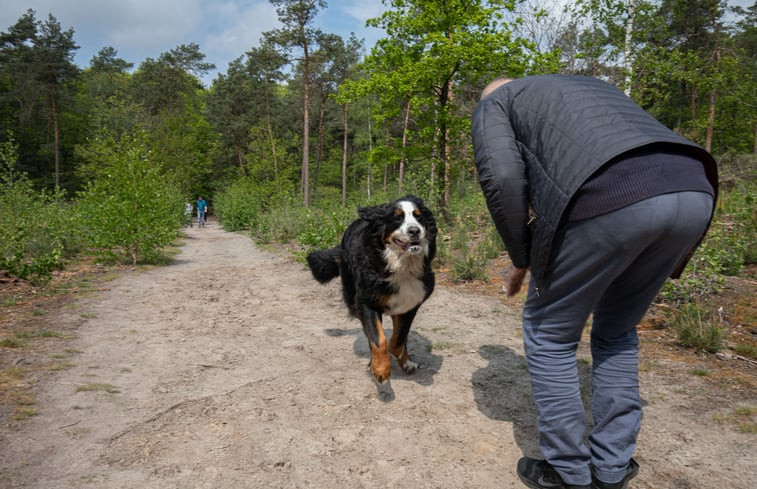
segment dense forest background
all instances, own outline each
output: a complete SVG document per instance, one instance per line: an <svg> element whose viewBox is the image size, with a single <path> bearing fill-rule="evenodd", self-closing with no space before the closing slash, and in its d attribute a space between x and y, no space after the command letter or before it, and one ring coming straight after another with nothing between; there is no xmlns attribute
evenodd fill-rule
<svg viewBox="0 0 757 489"><path fill-rule="evenodd" d="M0 143L15 150L14 172L27 174L37 188L80 191L97 172L99 149L105 141L120 141L139 133L154 163L187 196L213 195L246 177L301 196L303 204L391 188L434 196L445 210L456 187L474 178L470 155L469 118L481 88L494 76L563 73L591 75L610 81L671 128L716 153L753 153L757 144L757 6L736 10L717 0L609 1L583 0L561 11L541 2L400 0L388 1L383 16L368 21L387 33L368 53L360 40L322 32L312 23L316 13L328 6L320 0L274 0L283 28L265 33L259 44L241 55L206 88L198 78L212 69L197 44L183 45L134 66L118 57L117 47L103 47L84 70L71 62L78 47L73 30L60 25L53 14L42 20L31 10L0 35Z"/></svg>
<svg viewBox="0 0 757 489"><path fill-rule="evenodd" d="M752 176L757 140L757 3L744 10L721 0L581 0L561 9L544 0L386 0L384 14L367 22L386 34L368 50L360 39L323 32L314 22L317 13L328 8L324 0L272 0L282 27L264 33L258 45L241 54L206 87L199 80L213 69L197 44L184 44L136 66L118 57L117 47L104 46L83 70L72 62L78 47L74 30L61 25L52 13L43 18L31 9L0 35L0 185L3 190L0 268L24 276L44 273L60 264L67 252L89 249L124 255L134 262L153 256L182 227L184 203L202 195L227 229L249 229L260 239L298 239L307 246L320 246L335 240L356 206L413 192L427 200L450 230L486 221L471 155L470 116L483 86L494 77L562 73L594 76L613 83L666 125L710 150L733 174ZM731 182L741 193L720 207L734 207L748 223L751 217L739 205L751 206L755 187ZM738 244L737 269L750 262L753 240ZM744 229L730 226L728 233L745 235Z"/></svg>

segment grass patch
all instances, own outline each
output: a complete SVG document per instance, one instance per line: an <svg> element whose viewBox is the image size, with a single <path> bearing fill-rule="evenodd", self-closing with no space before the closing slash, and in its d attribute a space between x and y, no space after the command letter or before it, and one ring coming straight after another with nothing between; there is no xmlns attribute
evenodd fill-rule
<svg viewBox="0 0 757 489"><path fill-rule="evenodd" d="M52 338L69 339L72 338L68 335L64 333L56 331L44 330L43 330L39 332L39 336L43 338Z"/></svg>
<svg viewBox="0 0 757 489"><path fill-rule="evenodd" d="M486 258L475 254L466 254L461 257L452 257L450 260L450 275L453 281L457 282L478 281L488 282L487 262Z"/></svg>
<svg viewBox="0 0 757 489"><path fill-rule="evenodd" d="M13 420L17 421L21 421L32 417L37 415L38 413L37 409L32 407L17 408L12 418Z"/></svg>
<svg viewBox="0 0 757 489"><path fill-rule="evenodd" d="M685 347L690 348L709 353L715 353L722 348L724 335L722 329L708 318L705 309L694 303L690 303L681 307L673 316L672 323L680 344Z"/></svg>
<svg viewBox="0 0 757 489"><path fill-rule="evenodd" d="M43 330L36 332L28 331L16 332L15 335L16 339L21 340L21 341L39 337L40 338L52 338L69 339L72 337L62 332L48 330Z"/></svg>
<svg viewBox="0 0 757 489"><path fill-rule="evenodd" d="M1 371L0 372L0 384L11 382L14 382L23 378L24 374L24 370L19 367L13 366L15 367L9 367Z"/></svg>
<svg viewBox="0 0 757 489"><path fill-rule="evenodd" d="M84 384L76 386L76 392L99 392L97 391L106 392L109 394L117 394L121 391L115 385L111 384Z"/></svg>
<svg viewBox="0 0 757 489"><path fill-rule="evenodd" d="M106 392L112 394L120 393L120 390L115 386L111 384L103 383L90 383L86 384L80 385L76 387L76 392L94 392L99 391Z"/></svg>
<svg viewBox="0 0 757 489"><path fill-rule="evenodd" d="M11 348L18 349L27 347L27 342L20 338L5 338L0 341L0 347Z"/></svg>
<svg viewBox="0 0 757 489"><path fill-rule="evenodd" d="M757 433L757 406L749 405L741 405L733 408L730 413L719 413L714 416L715 422L722 425L730 425L734 427L740 432L748 434L753 434Z"/></svg>
<svg viewBox="0 0 757 489"><path fill-rule="evenodd" d="M692 372L693 375L703 377L709 376L711 373L709 370L700 368L694 368Z"/></svg>
<svg viewBox="0 0 757 489"><path fill-rule="evenodd" d="M733 348L737 354L748 358L757 359L757 346L749 344L736 344Z"/></svg>

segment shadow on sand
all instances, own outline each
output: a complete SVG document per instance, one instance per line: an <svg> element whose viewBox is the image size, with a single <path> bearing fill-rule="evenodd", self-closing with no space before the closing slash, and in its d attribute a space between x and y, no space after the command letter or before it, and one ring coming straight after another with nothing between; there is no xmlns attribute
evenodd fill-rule
<svg viewBox="0 0 757 489"><path fill-rule="evenodd" d="M430 352L431 341L425 337L411 330L407 344L411 360L419 364L417 370L411 374L406 374L399 366L391 355L392 361L392 379L398 379L414 381L420 385L427 386L433 384L434 375L440 370L443 362L443 356L435 355ZM325 330L326 334L333 337L344 336L354 336L353 350L356 356L366 359L366 363L370 363L370 349L368 341L363 332L362 328L343 329L339 328L330 328ZM390 380L382 385L376 384L377 393L380 400L387 402L394 400L395 396ZM391 329L385 329L385 334L390 338L392 333ZM366 369L367 376L373 379L369 369Z"/></svg>

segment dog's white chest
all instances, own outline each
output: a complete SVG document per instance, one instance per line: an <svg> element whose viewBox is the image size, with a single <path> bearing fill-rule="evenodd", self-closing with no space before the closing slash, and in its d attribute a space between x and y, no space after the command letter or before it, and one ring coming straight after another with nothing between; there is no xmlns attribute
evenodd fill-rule
<svg viewBox="0 0 757 489"><path fill-rule="evenodd" d="M393 281L394 285L398 288L397 292L390 296L387 302L385 312L390 315L396 315L403 314L416 307L423 301L426 294L426 290L422 281L415 277L405 277L400 281Z"/></svg>

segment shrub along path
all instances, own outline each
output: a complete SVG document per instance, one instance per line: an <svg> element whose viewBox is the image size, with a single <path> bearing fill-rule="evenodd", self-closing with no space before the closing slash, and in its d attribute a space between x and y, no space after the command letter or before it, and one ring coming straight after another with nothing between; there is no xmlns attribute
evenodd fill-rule
<svg viewBox="0 0 757 489"><path fill-rule="evenodd" d="M205 229L186 229L187 239L172 265L125 272L103 289L34 318L34 329L59 332L35 353L16 348L2 348L3 365L62 361L64 368L37 369L34 386L36 415L21 419L4 419L0 431L0 486L7 488L235 488L312 487L519 488L514 464L524 454L537 455L535 421L519 331L517 302L441 285L420 312L409 342L412 356L423 366L414 376L404 375L395 365L390 385L378 391L367 372L368 347L357 321L348 319L341 304L338 282L320 287L305 268L284 255L258 250L246 236L224 232L213 221ZM753 375L741 374L725 381L723 376L692 375L695 365L645 353L641 372L645 415L637 456L642 468L631 488L687 488L748 489L757 484L756 434L743 426L753 426L757 399ZM585 342L579 354L582 379L587 380L591 369Z"/></svg>

